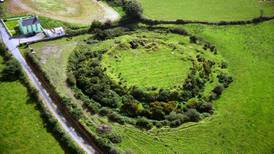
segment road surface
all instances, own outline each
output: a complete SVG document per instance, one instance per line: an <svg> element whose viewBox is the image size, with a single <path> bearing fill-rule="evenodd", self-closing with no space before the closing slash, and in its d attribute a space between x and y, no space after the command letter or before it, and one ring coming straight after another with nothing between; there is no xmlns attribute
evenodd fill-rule
<svg viewBox="0 0 274 154"><path fill-rule="evenodd" d="M20 63L23 69L26 73L30 80L38 91L40 95L43 99L44 104L59 123L65 131L86 153L90 154L97 153L94 148L83 140L83 139L74 129L67 121L63 115L61 113L50 97L45 89L41 84L41 83L26 62L24 58L17 47L19 44L19 40L17 39L9 39L9 36L7 32L2 23L0 23L0 32L3 42L12 54Z"/></svg>

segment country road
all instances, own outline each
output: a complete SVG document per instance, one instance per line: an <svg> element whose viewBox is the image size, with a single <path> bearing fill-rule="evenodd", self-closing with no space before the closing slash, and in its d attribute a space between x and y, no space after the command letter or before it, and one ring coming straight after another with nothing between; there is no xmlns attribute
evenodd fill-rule
<svg viewBox="0 0 274 154"><path fill-rule="evenodd" d="M7 32L2 23L0 23L0 34L3 42L12 54L20 63L23 69L27 75L30 80L38 91L42 99L44 104L59 123L67 134L87 153L90 154L97 153L97 151L90 145L84 141L84 140L75 130L69 123L67 119L65 117L60 111L49 96L47 92L31 69L29 65L26 62L24 58L17 47L19 44L19 40L15 39L9 39L9 36Z"/></svg>

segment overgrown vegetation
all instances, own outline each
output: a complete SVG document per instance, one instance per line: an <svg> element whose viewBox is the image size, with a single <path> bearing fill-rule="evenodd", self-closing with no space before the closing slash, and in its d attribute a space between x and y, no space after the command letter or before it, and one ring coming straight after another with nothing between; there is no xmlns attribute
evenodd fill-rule
<svg viewBox="0 0 274 154"><path fill-rule="evenodd" d="M115 46L110 49L103 48L95 51L91 51L85 46L79 46L70 58L68 70L68 81L72 87L75 86L83 91L83 93L89 96L92 101L89 101L87 105L90 106L92 111L96 111L101 105L110 108L117 110L108 112L101 110L100 112L108 116L111 121L115 121L123 125L126 121L123 116L127 116L135 118L141 116L152 120L139 119L143 121L129 122L136 123L137 126L150 129L153 121L160 120L162 126L166 125L174 127L178 126L185 122L192 121L198 121L204 113L212 113L213 109L211 103L220 96L222 92L216 84L216 89L212 89L211 94L203 95L203 90L207 82L213 82L214 78L212 72L224 74L227 71L221 71L221 62L221 58L209 58L217 54L215 47L210 48L207 43L202 47L198 47L202 42L189 40L197 50L188 49L185 42L176 42L180 37L176 35L171 37L166 34L168 38L176 39L168 42L155 33L149 35L145 33L140 33L142 34L124 37L122 36L115 39ZM126 85L122 82L127 82L123 75L123 71L119 73L110 73L109 69L114 72L120 70L116 68L112 70L108 67L115 66L124 59L120 56L129 56L128 53L143 55L147 52L154 52L159 55L159 48L166 50L173 56L177 56L179 61L190 61L192 66L185 81L180 84L165 88L157 87L137 87L140 85ZM143 67L142 71L150 64L151 60L148 60L145 65L137 65L137 67ZM126 66L137 59L131 59L126 63L121 63L121 66ZM101 64L105 57L114 62ZM138 69L127 68L131 73L138 72ZM166 79L161 77L167 73L161 72L158 75L159 79ZM232 81L231 77L224 76L229 79L227 86ZM162 62L159 69L166 65ZM156 85L161 82L156 79ZM149 76L145 79L150 82ZM119 54L124 52L128 55ZM144 58L139 59L144 62ZM139 72L146 74L149 72ZM160 62L165 59L159 59ZM155 81L152 77L151 81ZM181 72L184 74L188 72ZM167 57L167 55L161 58ZM152 71L150 68L148 71Z"/></svg>

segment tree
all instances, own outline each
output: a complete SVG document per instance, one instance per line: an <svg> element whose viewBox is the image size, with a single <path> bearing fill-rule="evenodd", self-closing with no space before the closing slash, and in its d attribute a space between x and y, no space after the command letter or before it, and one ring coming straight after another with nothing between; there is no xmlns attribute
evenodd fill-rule
<svg viewBox="0 0 274 154"><path fill-rule="evenodd" d="M133 117L137 116L139 112L138 109L138 104L135 102L127 102L121 107L121 111L125 113L129 116Z"/></svg>
<svg viewBox="0 0 274 154"><path fill-rule="evenodd" d="M140 3L136 0L128 0L125 2L124 9L128 17L131 18L140 19L142 17L143 11L143 10Z"/></svg>
<svg viewBox="0 0 274 154"><path fill-rule="evenodd" d="M13 81L19 79L22 75L23 77L23 74L21 66L17 60L13 58L10 59L10 60L6 62L6 66L3 70L1 74L2 74L2 79L5 80Z"/></svg>

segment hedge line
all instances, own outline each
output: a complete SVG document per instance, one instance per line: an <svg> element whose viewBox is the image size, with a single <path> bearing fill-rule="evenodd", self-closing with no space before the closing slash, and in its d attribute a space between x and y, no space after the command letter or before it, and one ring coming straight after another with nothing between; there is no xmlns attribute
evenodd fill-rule
<svg viewBox="0 0 274 154"><path fill-rule="evenodd" d="M158 20L146 18L141 18L140 21L142 23L150 25L168 24L196 24L213 25L221 26L224 25L239 25L254 24L258 24L258 23L274 19L274 16L260 16L249 20L230 21L224 21L214 22L204 21L186 20L181 19L173 20Z"/></svg>

